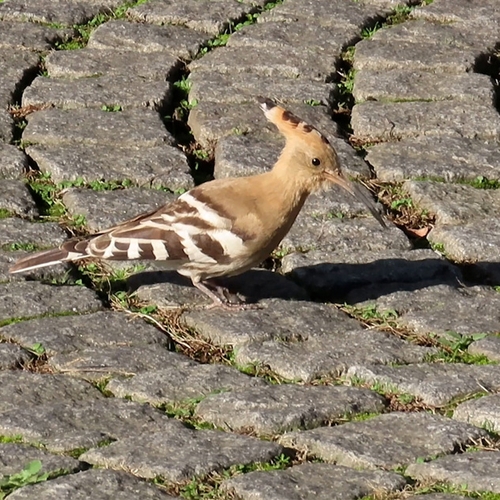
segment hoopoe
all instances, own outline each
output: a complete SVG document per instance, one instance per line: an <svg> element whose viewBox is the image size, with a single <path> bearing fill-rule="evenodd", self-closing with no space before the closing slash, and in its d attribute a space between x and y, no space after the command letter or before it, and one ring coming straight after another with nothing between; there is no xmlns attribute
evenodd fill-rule
<svg viewBox="0 0 500 500"><path fill-rule="evenodd" d="M309 195L332 184L337 184L362 201L381 224L385 225L373 202L343 176L340 166L338 156L327 140L319 131L268 99L259 99L260 106L268 120L274 124L285 138L286 143L277 162L271 170L254 176L213 180L191 189L172 202L150 213L144 214L103 231L83 238L70 239L57 248L27 256L17 261L9 272L16 273L68 261L72 262L88 257L110 260L152 259L166 262L166 266L191 279L193 285L213 300L210 306L245 308L244 304L231 304L211 279L240 274L264 261L278 245L288 232Z"/></svg>

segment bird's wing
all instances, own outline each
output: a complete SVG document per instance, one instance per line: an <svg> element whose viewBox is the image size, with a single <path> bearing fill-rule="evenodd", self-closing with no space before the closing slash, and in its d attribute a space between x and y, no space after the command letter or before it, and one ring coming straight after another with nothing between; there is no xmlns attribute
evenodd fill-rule
<svg viewBox="0 0 500 500"><path fill-rule="evenodd" d="M196 191L191 191L181 196L175 201L155 211L135 218L120 224L94 236L90 239L78 242L72 250L102 259L119 260L149 259L154 260L172 260L180 262L195 261L199 263L219 262L235 245L242 244L242 240L231 232L232 220L211 207L206 201L202 201L196 197Z"/></svg>

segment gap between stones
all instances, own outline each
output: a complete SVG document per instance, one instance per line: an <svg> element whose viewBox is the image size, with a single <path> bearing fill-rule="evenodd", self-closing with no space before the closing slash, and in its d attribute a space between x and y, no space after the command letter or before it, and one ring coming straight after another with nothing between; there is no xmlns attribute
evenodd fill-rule
<svg viewBox="0 0 500 500"><path fill-rule="evenodd" d="M338 88L339 97L337 103L337 107L333 109L333 120L337 123L340 134L358 153L363 159L366 155L366 144L357 144L352 136L351 115L355 102L352 94L355 75L355 71L353 66L356 44L363 39L371 38L378 30L403 23L408 20L411 12L422 3L429 4L433 0L426 0L422 1L412 0L405 4L398 5L386 18L372 20L364 26L359 37L351 41L344 49L339 58L336 81ZM401 183L383 183L377 182L375 171L371 165L367 163L371 173L371 179L365 183L375 195L376 199L382 204L390 218L410 239L415 246L416 239L408 229L418 229L422 224L427 225L433 222L433 217L428 214L417 213L413 208L411 199L401 191ZM431 248L426 239L426 243L416 245L417 248Z"/></svg>

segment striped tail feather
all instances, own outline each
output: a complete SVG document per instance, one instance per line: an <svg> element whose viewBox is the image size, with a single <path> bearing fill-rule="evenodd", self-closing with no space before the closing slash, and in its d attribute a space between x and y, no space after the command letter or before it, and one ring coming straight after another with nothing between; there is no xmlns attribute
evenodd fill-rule
<svg viewBox="0 0 500 500"><path fill-rule="evenodd" d="M9 270L10 273L26 272L35 269L57 264L67 261L72 261L87 257L89 256L84 253L78 253L65 248L64 247L47 250L32 254L18 260Z"/></svg>

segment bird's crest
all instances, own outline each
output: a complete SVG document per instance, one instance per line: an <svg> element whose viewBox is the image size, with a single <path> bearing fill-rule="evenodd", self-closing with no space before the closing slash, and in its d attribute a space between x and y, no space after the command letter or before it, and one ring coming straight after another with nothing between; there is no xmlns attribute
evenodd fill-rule
<svg viewBox="0 0 500 500"><path fill-rule="evenodd" d="M326 144L330 144L327 138L313 126L302 120L292 113L279 106L269 98L258 98L259 104L267 119L276 126L281 133L287 138L296 138L302 136L305 140L313 138L319 139Z"/></svg>

